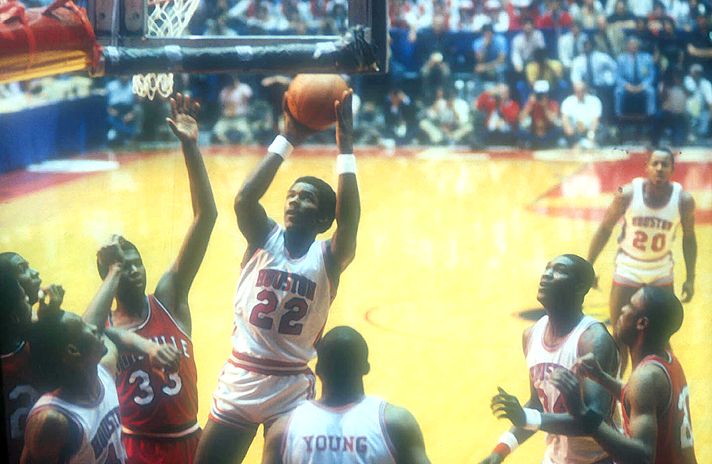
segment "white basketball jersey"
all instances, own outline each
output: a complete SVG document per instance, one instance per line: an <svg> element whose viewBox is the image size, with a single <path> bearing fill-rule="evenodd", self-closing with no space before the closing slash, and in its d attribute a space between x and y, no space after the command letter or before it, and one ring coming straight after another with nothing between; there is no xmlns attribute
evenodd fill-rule
<svg viewBox="0 0 712 464"><path fill-rule="evenodd" d="M258 360L279 361L268 365L275 368L305 364L316 356L314 345L321 335L327 319L328 311L334 296L327 273L325 259L326 241L315 241L304 256L292 260L285 246L285 229L276 225L263 247L257 250L244 267L238 282L234 304L235 312L233 337L233 353L242 363Z"/></svg>
<svg viewBox="0 0 712 464"><path fill-rule="evenodd" d="M637 178L632 181L633 194L631 202L624 216L624 222L619 241L620 250L633 258L643 261L656 261L671 253L671 247L680 219L679 205L682 186L676 182L672 182L672 191L669 201L665 206L658 208L651 208L645 204L643 191L645 179Z"/></svg>
<svg viewBox="0 0 712 464"><path fill-rule="evenodd" d="M578 354L578 343L581 336L589 327L600 322L588 316L584 316L580 322L558 346L550 346L543 340L548 323L548 316L543 316L534 326L531 331L526 353L526 359L531 381L537 393L545 413L567 413L564 400L559 391L549 380L550 374L557 368L571 369L577 360ZM564 463L571 464L588 464L596 462L608 456L591 437L569 437L561 435L548 434L546 440L548 445L545 456L552 462L556 464Z"/></svg>
<svg viewBox="0 0 712 464"><path fill-rule="evenodd" d="M118 396L113 376L99 364L98 373L103 391L97 403L89 406L80 406L63 400L51 393L41 396L30 412L30 416L44 409L51 409L58 410L69 418L78 428L82 434L81 443L77 451L68 462L68 464L106 464L123 463L127 460L121 439L121 425L120 421Z"/></svg>
<svg viewBox="0 0 712 464"><path fill-rule="evenodd" d="M385 428L384 412L387 404L384 400L376 397L365 396L361 401L338 408L330 408L313 401L304 402L293 411L290 417L283 442L281 454L284 464L385 464L395 463L392 447Z"/></svg>

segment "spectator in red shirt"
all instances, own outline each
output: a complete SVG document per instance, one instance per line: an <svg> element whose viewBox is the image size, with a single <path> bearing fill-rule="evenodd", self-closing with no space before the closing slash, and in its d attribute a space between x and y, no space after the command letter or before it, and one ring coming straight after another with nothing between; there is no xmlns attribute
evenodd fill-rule
<svg viewBox="0 0 712 464"><path fill-rule="evenodd" d="M535 24L537 29L553 29L570 28L573 23L573 21L570 15L567 11L562 9L559 0L548 0L546 3L546 8L545 13L538 17Z"/></svg>
<svg viewBox="0 0 712 464"><path fill-rule="evenodd" d="M530 95L527 102L519 116L519 122L522 127L520 131L520 140L526 148L539 149L552 148L556 146L561 135L561 123L558 103L549 97L549 85L547 81L536 81L533 87L534 93Z"/></svg>
<svg viewBox="0 0 712 464"><path fill-rule="evenodd" d="M484 92L477 98L475 105L477 112L475 119L475 132L479 135L478 139L483 141L485 145L514 145L518 127L520 107L516 101L511 98L509 88L506 84L499 84L492 89Z"/></svg>

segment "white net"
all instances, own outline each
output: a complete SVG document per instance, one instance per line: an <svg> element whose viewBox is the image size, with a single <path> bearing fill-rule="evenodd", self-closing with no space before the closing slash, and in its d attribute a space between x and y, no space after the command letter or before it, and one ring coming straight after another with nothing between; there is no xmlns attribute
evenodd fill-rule
<svg viewBox="0 0 712 464"><path fill-rule="evenodd" d="M201 0L148 0L149 16L147 20L147 36L152 37L176 37L182 35ZM156 94L167 97L173 93L173 73L147 73L133 76L133 92L138 95L152 100Z"/></svg>

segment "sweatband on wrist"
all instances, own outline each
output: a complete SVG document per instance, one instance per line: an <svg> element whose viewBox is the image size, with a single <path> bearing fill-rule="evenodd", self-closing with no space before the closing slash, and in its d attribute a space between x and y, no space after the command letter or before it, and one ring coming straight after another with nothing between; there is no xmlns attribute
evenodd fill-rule
<svg viewBox="0 0 712 464"><path fill-rule="evenodd" d="M273 141L268 148L268 152L276 154L285 159L291 154L294 148L292 144L282 135L277 135Z"/></svg>
<svg viewBox="0 0 712 464"><path fill-rule="evenodd" d="M503 458L507 456L517 448L519 444L517 438L511 432L507 431L502 434L499 439L499 443L495 447L492 452L499 455Z"/></svg>
<svg viewBox="0 0 712 464"><path fill-rule="evenodd" d="M356 174L356 157L352 154L338 154L336 161L336 170L338 175L349 173Z"/></svg>
<svg viewBox="0 0 712 464"><path fill-rule="evenodd" d="M523 428L532 431L536 431L540 429L542 421L542 417L541 412L535 409L527 408L523 408L525 413L525 417L526 423Z"/></svg>

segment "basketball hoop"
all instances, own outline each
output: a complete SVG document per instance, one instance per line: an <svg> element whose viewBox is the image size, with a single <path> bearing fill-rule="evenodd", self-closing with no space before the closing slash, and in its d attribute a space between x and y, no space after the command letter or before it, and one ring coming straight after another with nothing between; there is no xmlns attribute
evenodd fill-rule
<svg viewBox="0 0 712 464"><path fill-rule="evenodd" d="M148 0L149 15L146 24L146 35L150 37L177 37L182 35L199 4L200 0ZM153 100L157 93L165 98L169 97L173 92L173 86L174 82L172 73L149 73L133 75L133 92L137 95Z"/></svg>

